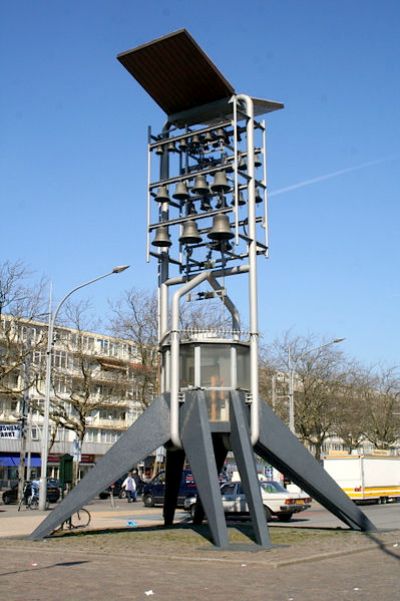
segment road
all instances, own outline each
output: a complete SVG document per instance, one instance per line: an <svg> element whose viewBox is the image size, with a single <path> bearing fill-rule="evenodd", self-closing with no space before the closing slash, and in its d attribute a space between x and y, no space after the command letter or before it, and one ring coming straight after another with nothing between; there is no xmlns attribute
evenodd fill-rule
<svg viewBox="0 0 400 601"><path fill-rule="evenodd" d="M348 528L341 521L323 507L314 501L312 507L308 510L292 518L291 522L287 523L280 522L274 519L270 522L270 526L289 527L336 528ZM386 530L400 529L400 503L392 503L385 505L364 505L359 507L378 529ZM145 508L140 500L134 504L128 504L123 500L116 500L115 503L116 508L123 509L130 508L133 516L137 519L144 519L158 522L162 520L162 507L149 509ZM96 510L103 510L110 506L110 500L101 501L96 500L90 505ZM188 513L177 508L175 517L175 521L188 521Z"/></svg>

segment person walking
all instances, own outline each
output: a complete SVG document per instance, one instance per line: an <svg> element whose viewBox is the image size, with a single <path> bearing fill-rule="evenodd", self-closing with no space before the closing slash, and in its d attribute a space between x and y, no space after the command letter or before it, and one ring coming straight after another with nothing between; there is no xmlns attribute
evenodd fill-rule
<svg viewBox="0 0 400 601"><path fill-rule="evenodd" d="M130 471L122 484L122 488L125 489L127 497L128 503L130 503L136 501L136 485L134 477L133 478L133 473Z"/></svg>

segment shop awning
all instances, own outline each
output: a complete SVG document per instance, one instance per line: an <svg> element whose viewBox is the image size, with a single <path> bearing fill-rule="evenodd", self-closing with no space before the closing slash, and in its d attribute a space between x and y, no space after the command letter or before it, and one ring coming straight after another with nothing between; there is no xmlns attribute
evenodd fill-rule
<svg viewBox="0 0 400 601"><path fill-rule="evenodd" d="M20 463L20 458L19 454L10 454L8 455L0 455L0 467L18 467ZM40 457L31 456L30 463L31 467L41 467L41 461ZM27 466L28 460L26 457L25 462Z"/></svg>

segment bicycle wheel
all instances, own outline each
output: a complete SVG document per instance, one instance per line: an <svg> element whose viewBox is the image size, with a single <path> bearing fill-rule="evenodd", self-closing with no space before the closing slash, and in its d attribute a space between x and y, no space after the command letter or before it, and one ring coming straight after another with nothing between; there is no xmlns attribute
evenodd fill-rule
<svg viewBox="0 0 400 601"><path fill-rule="evenodd" d="M74 528L83 528L88 526L90 522L91 518L91 516L89 512L85 509L80 509L80 510L71 515L71 527Z"/></svg>

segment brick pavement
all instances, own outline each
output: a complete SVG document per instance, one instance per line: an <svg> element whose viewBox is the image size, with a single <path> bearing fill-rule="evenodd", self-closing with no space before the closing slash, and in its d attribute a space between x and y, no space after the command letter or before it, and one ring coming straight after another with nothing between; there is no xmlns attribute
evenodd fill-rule
<svg viewBox="0 0 400 601"><path fill-rule="evenodd" d="M138 528L125 528L134 508L122 506L113 508L91 506L93 532L35 542L27 541L26 537L45 516L39 512L17 512L15 507L0 507L0 599L6 601L31 600L50 601L64 599L68 601L119 599L139 600L151 598L167 601L211 599L228 601L301 600L308 601L361 599L365 600L397 599L399 585L400 531L395 530L369 535L331 528L323 530L295 526L288 529L271 523L270 531L274 548L269 551L249 552L248 526L230 527L230 535L236 551L216 551L205 537L208 528L195 529L183 524L167 529L158 527L162 512L158 509L142 511L136 507Z"/></svg>
<svg viewBox="0 0 400 601"><path fill-rule="evenodd" d="M165 530L155 527L65 537L37 542L15 539L0 539L0 594L3 601L57 601L61 599L67 601L101 601L109 599L139 601L152 598L156 601L198 601L206 599L237 601L331 601L397 599L400 582L400 531L393 531L371 536L350 532L332 532L320 531L306 532L304 528L285 530L271 527L272 540L280 545L269 551L215 551L203 535L205 531L181 526ZM246 540L238 529L230 529L231 534L238 544Z"/></svg>

